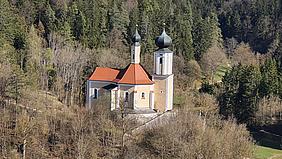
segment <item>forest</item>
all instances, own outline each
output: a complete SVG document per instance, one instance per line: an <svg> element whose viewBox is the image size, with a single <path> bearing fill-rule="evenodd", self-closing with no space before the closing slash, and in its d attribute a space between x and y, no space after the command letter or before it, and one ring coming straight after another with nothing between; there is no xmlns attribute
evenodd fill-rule
<svg viewBox="0 0 282 159"><path fill-rule="evenodd" d="M268 146L281 149L282 133L281 127L282 121L282 0L0 0L0 158L76 158L80 159L95 158L182 158L188 159L216 158L232 159L253 158L256 145L265 144L256 137L261 133L256 130L263 129L274 135L276 141L266 142ZM90 110L84 108L86 81L97 66L104 67L121 68L130 63L130 54L131 38L135 31L136 25L141 37L141 63L151 74L153 70L153 53L156 49L155 39L165 27L167 33L173 40L170 48L174 53L173 71L174 75L174 107L177 114L161 126L149 129L133 135L131 131L138 123L133 119L126 119L122 112L112 112L106 109L107 99L101 99L96 107Z"/></svg>

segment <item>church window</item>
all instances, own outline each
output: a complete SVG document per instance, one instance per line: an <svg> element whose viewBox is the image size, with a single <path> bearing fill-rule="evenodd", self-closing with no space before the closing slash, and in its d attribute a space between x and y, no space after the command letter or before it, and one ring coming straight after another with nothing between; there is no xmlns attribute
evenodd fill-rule
<svg viewBox="0 0 282 159"><path fill-rule="evenodd" d="M96 99L98 98L98 88L97 90L95 87L94 92L93 98Z"/></svg>
<svg viewBox="0 0 282 159"><path fill-rule="evenodd" d="M160 62L158 63L163 64L163 57L160 57Z"/></svg>
<svg viewBox="0 0 282 159"><path fill-rule="evenodd" d="M142 92L141 97L143 99L145 99L145 94L146 93Z"/></svg>
<svg viewBox="0 0 282 159"><path fill-rule="evenodd" d="M127 92L125 92L124 96L125 102L128 102L129 97L129 93Z"/></svg>

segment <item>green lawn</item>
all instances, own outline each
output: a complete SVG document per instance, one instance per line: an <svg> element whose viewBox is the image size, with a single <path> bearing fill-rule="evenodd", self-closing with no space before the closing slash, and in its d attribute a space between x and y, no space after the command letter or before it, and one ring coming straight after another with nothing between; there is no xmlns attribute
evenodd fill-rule
<svg viewBox="0 0 282 159"><path fill-rule="evenodd" d="M260 146L256 146L255 155L255 159L267 159L275 155L280 154L281 154L281 156L278 157L277 155L277 158L273 158L273 159L277 159L281 158L280 159L282 158L282 150L279 150L266 147Z"/></svg>

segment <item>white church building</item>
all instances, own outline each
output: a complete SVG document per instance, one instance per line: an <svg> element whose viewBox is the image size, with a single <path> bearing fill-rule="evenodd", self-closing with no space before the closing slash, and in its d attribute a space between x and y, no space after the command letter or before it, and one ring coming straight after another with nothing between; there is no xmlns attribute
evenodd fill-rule
<svg viewBox="0 0 282 159"><path fill-rule="evenodd" d="M90 77L87 82L86 103L87 108L95 107L95 103L101 96L108 95L110 102L109 106L111 110L119 109L123 104L128 109L141 111L152 110L161 112L168 111L173 109L173 78L174 76L172 72L173 56L173 52L168 48L172 45L172 40L166 33L164 28L161 35L156 38L155 43L158 48L154 53L154 67L152 76L149 74L140 63L141 37L136 28L136 31L132 39L131 56L131 63L122 69L118 68L96 67L96 68Z"/></svg>

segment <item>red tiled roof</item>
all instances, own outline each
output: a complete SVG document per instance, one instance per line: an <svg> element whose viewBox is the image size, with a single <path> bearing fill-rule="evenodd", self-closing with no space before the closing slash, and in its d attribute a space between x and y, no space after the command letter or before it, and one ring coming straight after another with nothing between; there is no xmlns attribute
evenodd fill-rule
<svg viewBox="0 0 282 159"><path fill-rule="evenodd" d="M110 68L96 67L95 71L93 73L89 79L89 80L100 81L107 81L111 82L115 80L117 75L118 75L120 71L119 70Z"/></svg>
<svg viewBox="0 0 282 159"><path fill-rule="evenodd" d="M97 67L94 72L89 79L90 80L105 81L109 81L114 82L120 84L131 84L135 85L140 84L153 84L152 79L151 81L150 76L140 64L129 64L125 69L121 70L114 69L110 68L105 68Z"/></svg>
<svg viewBox="0 0 282 159"><path fill-rule="evenodd" d="M144 69L140 64L130 64L127 68L124 74L120 80L116 83L131 84L153 84L153 83L150 78L146 71Z"/></svg>

